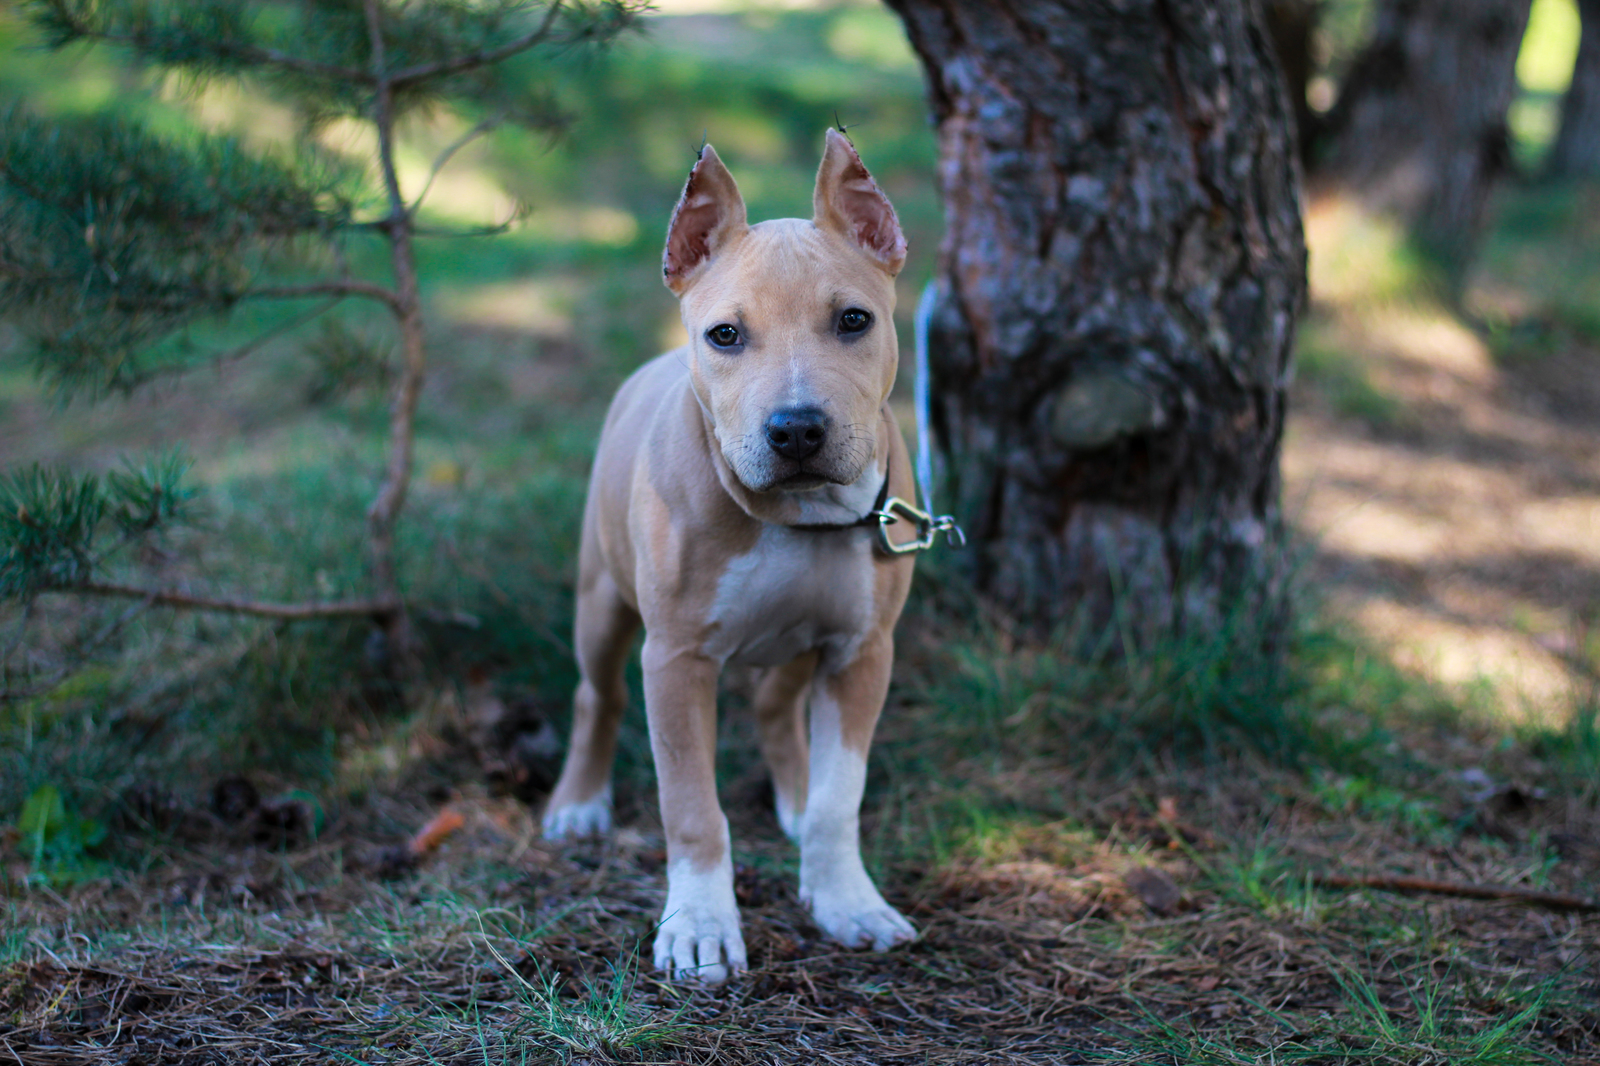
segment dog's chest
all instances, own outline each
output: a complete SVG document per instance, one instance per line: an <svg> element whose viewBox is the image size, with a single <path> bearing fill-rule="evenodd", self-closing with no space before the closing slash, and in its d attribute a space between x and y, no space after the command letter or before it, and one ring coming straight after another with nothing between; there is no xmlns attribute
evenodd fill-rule
<svg viewBox="0 0 1600 1066"><path fill-rule="evenodd" d="M875 576L871 537L860 535L798 531L767 524L752 550L731 560L719 581L709 616L710 631L704 651L716 660L742 665L767 666L781 664L814 649L822 651L825 659L848 661L874 621Z"/></svg>

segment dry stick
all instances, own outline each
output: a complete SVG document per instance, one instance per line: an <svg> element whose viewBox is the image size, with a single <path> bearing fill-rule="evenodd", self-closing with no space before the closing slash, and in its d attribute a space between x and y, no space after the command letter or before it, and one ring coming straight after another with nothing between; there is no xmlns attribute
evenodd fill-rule
<svg viewBox="0 0 1600 1066"><path fill-rule="evenodd" d="M1367 888L1399 892L1424 892L1468 898L1513 900L1561 910L1585 912L1600 912L1600 901L1564 894L1547 892L1507 885L1449 882L1409 876L1366 876L1325 875L1312 878L1314 884L1330 888Z"/></svg>
<svg viewBox="0 0 1600 1066"><path fill-rule="evenodd" d="M68 591L112 597L144 600L151 604L206 610L286 620L357 616L389 618L403 611L403 604L397 599L381 599L291 603L206 597L173 590L160 590L98 582L90 582L72 586Z"/></svg>

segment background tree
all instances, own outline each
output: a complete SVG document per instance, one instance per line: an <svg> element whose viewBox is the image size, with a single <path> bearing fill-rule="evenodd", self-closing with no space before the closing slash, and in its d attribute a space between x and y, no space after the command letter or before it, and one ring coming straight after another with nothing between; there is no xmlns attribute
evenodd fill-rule
<svg viewBox="0 0 1600 1066"><path fill-rule="evenodd" d="M1235 597L1259 610L1277 605L1283 564L1277 466L1289 350L1305 285L1305 258L1289 110L1267 32L1251 2L1145 1L1111 7L1091 0L1034 0L998 8L971 0L891 0L925 66L942 159L940 177L947 217L931 343L936 423L954 503L975 545L967 559L981 589L1034 623L1059 622L1081 611L1101 622L1117 611L1144 626L1216 626Z"/></svg>
<svg viewBox="0 0 1600 1066"><path fill-rule="evenodd" d="M350 601L282 604L107 583L96 572L111 551L183 515L174 463L130 472L117 482L32 470L0 486L7 517L0 527L0 595L28 600L43 591L78 591L190 607L290 618L370 614L399 646L409 644L407 613L395 560L394 533L411 480L413 423L427 365L426 333L415 251L423 189L401 190L395 147L403 119L447 106L471 113L472 126L434 164L435 175L466 142L506 122L549 131L562 123L547 86L512 61L531 50L604 42L629 25L640 5L627 1L540 4L506 0L471 5L439 0L308 0L294 4L240 4L225 0L36 0L25 7L52 48L95 42L123 49L138 63L180 73L195 81L238 80L294 108L307 134L335 119L356 120L373 130L374 190L358 170L306 149L297 156L267 154L226 136L168 139L115 117L48 123L17 107L6 114L0 142L0 305L31 342L38 369L66 394L128 391L153 378L257 351L263 341L197 359L187 344L187 330L251 302L320 299L293 327L348 297L374 301L391 315L398 338L386 459L367 517L370 595ZM387 262L361 276L351 265L364 237L381 240ZM353 338L335 331L331 339L346 364L384 359L352 350Z"/></svg>
<svg viewBox="0 0 1600 1066"><path fill-rule="evenodd" d="M1581 23L1580 41L1571 81L1563 100L1560 128L1548 158L1548 172L1552 177L1593 179L1600 178L1600 0L1577 0Z"/></svg>
<svg viewBox="0 0 1600 1066"><path fill-rule="evenodd" d="M1530 0L1380 0L1371 38L1351 68L1326 126L1327 136L1318 157L1320 174L1359 193L1372 207L1403 220L1421 248L1441 265L1452 289L1459 287L1483 222L1489 191L1510 164L1507 112L1515 91L1515 63L1530 13Z"/></svg>
<svg viewBox="0 0 1600 1066"><path fill-rule="evenodd" d="M1284 79L1298 140L1302 162L1308 161L1310 148L1316 140L1320 115L1310 106L1309 87L1316 67L1313 44L1323 0L1264 0L1263 11Z"/></svg>

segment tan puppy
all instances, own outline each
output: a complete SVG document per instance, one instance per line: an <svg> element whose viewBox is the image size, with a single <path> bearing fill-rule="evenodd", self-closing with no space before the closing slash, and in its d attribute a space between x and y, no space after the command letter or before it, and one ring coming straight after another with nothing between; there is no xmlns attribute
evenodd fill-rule
<svg viewBox="0 0 1600 1066"><path fill-rule="evenodd" d="M774 778L779 821L801 848L801 894L824 933L847 945L883 949L915 937L913 926L884 901L865 870L859 852L859 817L868 749L890 680L894 627L911 584L912 558L876 548L876 510L888 494L914 498L908 453L886 402L898 368L894 280L907 248L894 212L845 137L830 128L815 188L813 220L781 219L750 226L736 183L709 145L702 150L671 220L664 257L665 284L677 295L691 342L644 365L624 383L607 414L582 525L575 635L580 673L569 753L543 822L549 837L604 832L610 828L610 772L626 692L621 670L642 620L645 700L668 853L668 896L654 948L656 967L716 983L746 967L725 816L719 806L714 773L717 682L726 663L767 667L755 701L763 753Z"/></svg>

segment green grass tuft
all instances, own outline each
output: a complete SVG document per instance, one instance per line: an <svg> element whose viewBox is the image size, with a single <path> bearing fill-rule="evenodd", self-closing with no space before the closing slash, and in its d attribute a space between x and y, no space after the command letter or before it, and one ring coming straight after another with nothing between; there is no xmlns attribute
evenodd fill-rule
<svg viewBox="0 0 1600 1066"><path fill-rule="evenodd" d="M1166 1066L1252 1066L1299 1063L1333 1066L1528 1066L1560 1061L1528 1044L1528 1038L1546 1005L1548 985L1525 994L1507 993L1491 1004L1468 1004L1448 973L1441 977L1426 969L1397 996L1382 993L1374 979L1342 962L1330 959L1327 970L1341 993L1339 1008L1310 1017L1276 1011L1241 996L1251 1013L1249 1030L1236 1023L1203 1030L1193 1019L1173 1021L1146 1009L1142 1030L1130 1035L1134 1058L1103 1056L1107 1062L1162 1063Z"/></svg>
<svg viewBox="0 0 1600 1066"><path fill-rule="evenodd" d="M1382 390L1373 382L1371 374L1355 354L1334 343L1314 319L1303 326L1295 353L1296 376L1324 397L1338 416L1358 421L1377 429L1395 427L1405 421L1405 406L1399 398Z"/></svg>

